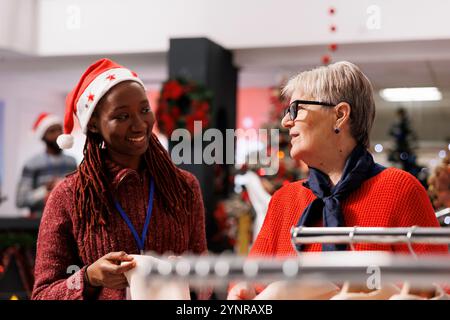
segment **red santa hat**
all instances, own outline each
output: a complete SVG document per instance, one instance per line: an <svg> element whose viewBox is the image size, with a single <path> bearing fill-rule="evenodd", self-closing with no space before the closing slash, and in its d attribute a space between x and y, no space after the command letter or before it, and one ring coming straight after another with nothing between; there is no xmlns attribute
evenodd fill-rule
<svg viewBox="0 0 450 320"><path fill-rule="evenodd" d="M97 104L102 97L114 86L123 81L134 81L139 83L145 88L143 82L138 78L137 74L110 60L105 58L95 62L84 72L75 88L69 93L66 99L66 109L63 129L64 133L58 137L57 142L61 149L70 149L73 145L74 139L71 134L74 124L74 114L78 120L83 133L87 134L87 126Z"/></svg>
<svg viewBox="0 0 450 320"><path fill-rule="evenodd" d="M56 125L62 125L62 119L59 117L55 115L43 112L44 113L39 114L39 115L35 122L33 126L33 130L38 138L41 139L43 138L46 132L51 126Z"/></svg>

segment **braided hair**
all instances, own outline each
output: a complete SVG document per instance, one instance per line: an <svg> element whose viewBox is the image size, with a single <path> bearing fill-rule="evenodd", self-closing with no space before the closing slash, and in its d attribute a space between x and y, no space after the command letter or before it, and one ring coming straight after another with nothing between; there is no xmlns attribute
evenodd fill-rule
<svg viewBox="0 0 450 320"><path fill-rule="evenodd" d="M77 215L91 228L96 225L107 225L108 214L112 214L116 210L113 204L113 198L108 186L109 179L107 175L107 171L104 158L105 157L101 147L103 140L99 134L88 132L86 141L83 152L84 158L78 169L79 177L76 181L75 202ZM151 134L148 149L144 155L145 165L155 181L155 191L159 193L160 203L165 213L171 214L178 220L182 214L188 215L192 209L189 203L193 196L193 192L180 169L175 166L168 153L161 144L155 135Z"/></svg>

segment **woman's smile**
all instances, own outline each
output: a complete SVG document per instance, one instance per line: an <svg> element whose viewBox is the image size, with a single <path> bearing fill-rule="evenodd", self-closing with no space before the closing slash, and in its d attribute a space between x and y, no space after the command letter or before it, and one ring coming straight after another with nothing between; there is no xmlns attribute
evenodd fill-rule
<svg viewBox="0 0 450 320"><path fill-rule="evenodd" d="M140 146L146 144L147 140L147 135L143 135L135 137L130 137L126 138L127 141L136 146Z"/></svg>

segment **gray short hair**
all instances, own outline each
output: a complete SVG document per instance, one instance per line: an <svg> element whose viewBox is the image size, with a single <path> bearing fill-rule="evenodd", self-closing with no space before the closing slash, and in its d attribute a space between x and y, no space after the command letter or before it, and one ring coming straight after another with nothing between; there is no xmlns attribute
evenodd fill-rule
<svg viewBox="0 0 450 320"><path fill-rule="evenodd" d="M312 70L303 72L291 78L283 89L283 94L290 97L295 91L300 91L307 97L329 103L336 104L342 102L346 102L351 106L350 123L350 127L351 133L358 143L362 144L368 148L370 143L369 136L375 117L375 106L372 86L369 80L356 65L346 61L344 61L316 68Z"/></svg>

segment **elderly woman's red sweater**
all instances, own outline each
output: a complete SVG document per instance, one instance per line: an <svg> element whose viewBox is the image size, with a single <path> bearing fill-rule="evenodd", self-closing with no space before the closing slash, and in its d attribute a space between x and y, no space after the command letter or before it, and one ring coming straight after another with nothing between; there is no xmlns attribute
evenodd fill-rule
<svg viewBox="0 0 450 320"><path fill-rule="evenodd" d="M136 244L131 232L119 213L110 215L106 226L97 228L91 235L86 230L84 223L76 213L73 201L74 197L75 182L80 176L76 173L67 178L57 186L51 194L45 208L41 222L37 245L37 254L35 266L35 281L32 299L83 299L84 281L84 274L88 265L110 252L117 251L124 251L130 254L139 254ZM175 254L181 254L186 251L200 254L206 251L204 208L198 180L191 174L183 170L186 179L194 192L193 205L193 212L183 221L177 221L170 215L162 211L156 190L152 214L145 244L145 249L161 254L169 251ZM149 176L127 168L123 168L111 162L107 162L110 177L112 182L111 187L122 207L129 217L139 234L143 228L148 203L149 181ZM125 299L125 290L117 290L102 288L97 299ZM71 275L78 267L80 270Z"/></svg>
<svg viewBox="0 0 450 320"><path fill-rule="evenodd" d="M424 187L410 173L394 168L388 168L377 175L367 180L355 191L348 196L342 203L345 226L372 227L408 227L412 226L433 227L440 227ZM276 192L272 197L264 223L256 240L251 249L250 256L287 256L296 254L290 239L290 228L296 225L306 207L316 198L312 191L302 185L303 181L298 181L285 186ZM408 252L407 245L355 244L355 250L377 250L403 252ZM412 246L417 253L448 253L448 247L444 245L429 245L416 244ZM304 251L321 251L321 244L304 245Z"/></svg>

